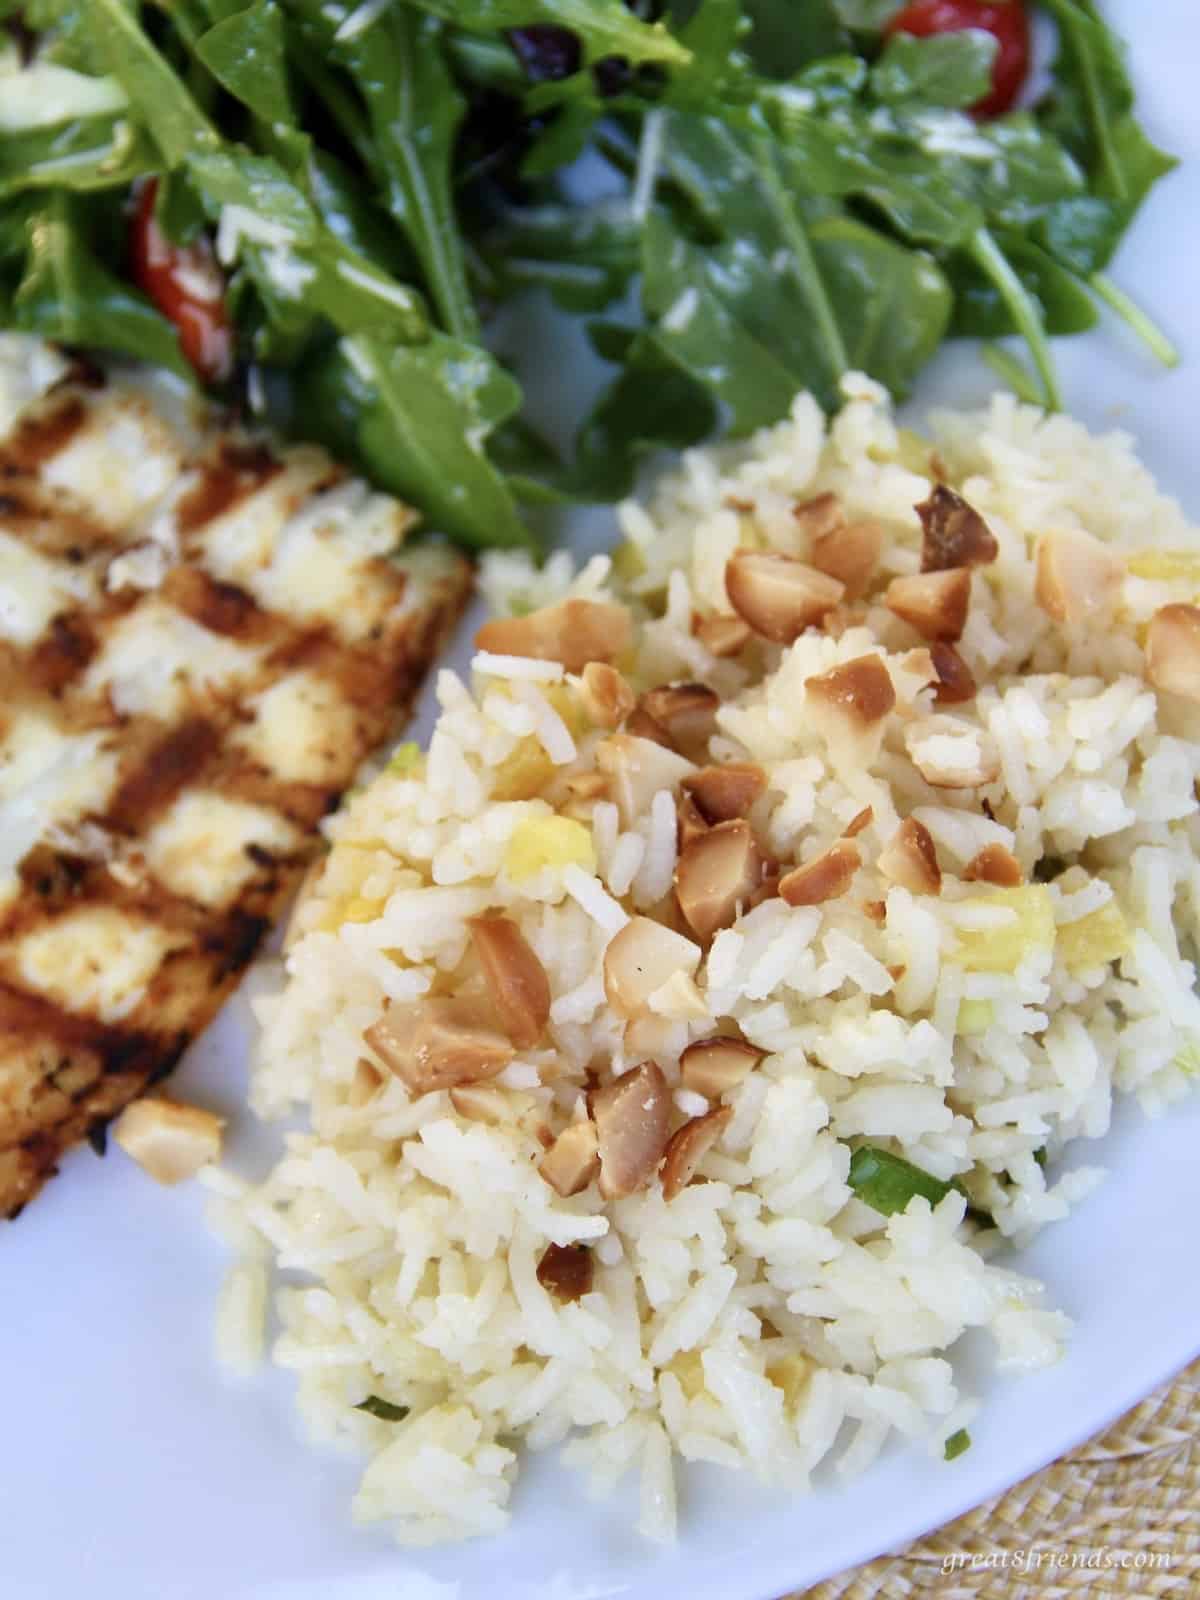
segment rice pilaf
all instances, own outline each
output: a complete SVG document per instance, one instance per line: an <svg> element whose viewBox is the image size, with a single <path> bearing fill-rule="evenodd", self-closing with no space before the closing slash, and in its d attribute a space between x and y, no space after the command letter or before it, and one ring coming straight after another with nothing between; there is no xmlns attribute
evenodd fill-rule
<svg viewBox="0 0 1200 1600"><path fill-rule="evenodd" d="M263 1117L305 1110L311 1122L257 1187L215 1173L217 1219L245 1252L220 1314L223 1349L244 1358L260 1339L264 1283L278 1269L304 1277L278 1289L275 1361L298 1374L300 1407L313 1434L369 1455L353 1511L416 1544L503 1528L520 1445L555 1446L600 1489L640 1470L642 1533L668 1540L676 1530L676 1458L714 1462L802 1490L827 1457L844 1476L866 1467L892 1432L950 1456L974 1413L947 1353L966 1328L986 1328L1002 1369L1053 1363L1070 1328L1036 1283L994 1260L1081 1201L1102 1172L1061 1162L1067 1144L1106 1133L1114 1090L1157 1112L1186 1093L1200 1063L1200 1011L1191 956L1197 925L1200 538L1137 462L1128 443L996 397L987 413L935 417L932 445L897 427L880 388L856 377L831 423L802 395L787 420L739 447L689 453L648 502L622 507L623 545L574 574L568 560L491 556L485 576L499 614L482 632L471 685L442 672L439 720L425 756L408 747L329 824L332 852L293 920L284 973L260 976L254 1002L262 1029L251 1099Z"/></svg>

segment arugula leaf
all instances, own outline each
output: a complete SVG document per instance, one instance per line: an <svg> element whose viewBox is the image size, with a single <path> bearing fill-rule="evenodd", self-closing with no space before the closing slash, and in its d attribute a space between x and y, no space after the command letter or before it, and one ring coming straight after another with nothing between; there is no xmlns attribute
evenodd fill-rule
<svg viewBox="0 0 1200 1600"><path fill-rule="evenodd" d="M215 148L217 136L176 73L139 24L136 14L123 0L90 0L80 16L94 51L125 90L132 105L163 154L168 167L177 167L192 153Z"/></svg>
<svg viewBox="0 0 1200 1600"><path fill-rule="evenodd" d="M488 435L498 424L514 414L520 403L520 388L482 349L439 333L422 345L396 347L365 333L320 356L301 376L297 405L305 426L364 469L375 482L421 507L432 526L474 546L530 544L530 536L517 511L511 492L484 450Z"/></svg>
<svg viewBox="0 0 1200 1600"><path fill-rule="evenodd" d="M998 231L995 239L1028 293L1036 302L1046 330L1053 335L1082 333L1095 326L1098 316L1094 302L1083 283L1035 243L1018 233ZM1018 331L1010 307L991 278L985 275L970 258L956 257L949 267L956 295L952 332L957 335L994 339Z"/></svg>
<svg viewBox="0 0 1200 1600"><path fill-rule="evenodd" d="M442 25L407 8L392 6L348 42L334 42L334 54L346 66L367 106L375 150L375 179L385 195L389 210L406 232L419 259L429 291L446 328L458 338L478 337L479 323L467 280L462 234L454 210L451 169L454 144L466 103L454 84L442 53Z"/></svg>
<svg viewBox="0 0 1200 1600"><path fill-rule="evenodd" d="M746 48L756 70L769 78L790 78L808 63L849 49L851 42L832 0L805 0L801 5L789 0L743 0L743 8L752 25Z"/></svg>
<svg viewBox="0 0 1200 1600"><path fill-rule="evenodd" d="M546 288L563 309L583 312L601 310L624 293L640 262L640 227L626 206L603 203L577 208L560 205L512 209L501 226L485 239L486 256L506 291L534 284Z"/></svg>
<svg viewBox="0 0 1200 1600"><path fill-rule="evenodd" d="M267 123L290 123L294 116L286 74L283 16L275 0L258 0L218 22L198 39L194 52L216 79L228 91Z"/></svg>
<svg viewBox="0 0 1200 1600"><path fill-rule="evenodd" d="M122 188L138 177L156 171L159 157L147 138L124 116L76 120L60 126L33 129L23 133L0 133L0 198L23 190L53 188L79 191Z"/></svg>
<svg viewBox="0 0 1200 1600"><path fill-rule="evenodd" d="M413 5L459 27L485 33L537 23L553 24L571 30L579 37L587 63L612 55L622 56L631 62L658 62L686 66L691 54L663 25L641 22L621 0L412 0Z"/></svg>
<svg viewBox="0 0 1200 1600"><path fill-rule="evenodd" d="M900 33L890 38L870 75L871 92L882 102L920 101L928 105L957 108L969 106L987 95L991 85L991 73L998 47L995 37L976 28L925 38Z"/></svg>
<svg viewBox="0 0 1200 1600"><path fill-rule="evenodd" d="M66 343L113 351L164 366L190 381L194 374L180 349L175 329L140 293L108 271L88 248L80 203L63 192L56 192L30 220L29 251L25 271L12 302L13 324L21 330Z"/></svg>

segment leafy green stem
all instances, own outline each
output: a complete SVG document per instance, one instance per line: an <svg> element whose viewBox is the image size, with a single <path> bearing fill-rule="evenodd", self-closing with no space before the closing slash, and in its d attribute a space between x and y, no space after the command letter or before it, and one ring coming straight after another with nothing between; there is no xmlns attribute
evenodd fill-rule
<svg viewBox="0 0 1200 1600"><path fill-rule="evenodd" d="M1003 300L1018 330L1027 343L1042 386L1042 402L1049 411L1062 410L1062 399L1049 342L1038 306L987 228L982 226L972 236L967 245L968 252L992 283Z"/></svg>
<svg viewBox="0 0 1200 1600"><path fill-rule="evenodd" d="M1124 201L1128 195L1126 175L1112 135L1111 118L1099 78L1095 57L1086 36L1087 30L1096 28L1097 20L1081 10L1072 0L1046 0L1046 4L1058 22L1059 28L1071 38L1082 88L1100 160L1115 199Z"/></svg>
<svg viewBox="0 0 1200 1600"><path fill-rule="evenodd" d="M1180 358L1179 350L1168 337L1138 305L1103 272L1095 272L1086 280L1093 291L1146 345L1158 360L1169 369L1178 365Z"/></svg>
<svg viewBox="0 0 1200 1600"><path fill-rule="evenodd" d="M1032 405L1040 405L1042 400L1041 392L1021 361L1000 345L989 342L982 346L981 353L984 360L1022 401Z"/></svg>

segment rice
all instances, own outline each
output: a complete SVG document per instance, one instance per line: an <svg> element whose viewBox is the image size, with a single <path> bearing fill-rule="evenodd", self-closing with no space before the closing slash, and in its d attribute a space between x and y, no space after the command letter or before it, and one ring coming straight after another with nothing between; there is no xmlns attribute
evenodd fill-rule
<svg viewBox="0 0 1200 1600"><path fill-rule="evenodd" d="M1200 591L1200 540L1117 435L1102 439L999 396L985 413L936 417L932 448L898 430L879 388L855 377L831 422L803 395L786 420L739 447L689 453L647 502L620 509L625 545L576 573L560 553L539 570L510 553L491 558L484 574L495 606L525 613L566 598L624 604L636 623L623 673L635 691L686 680L716 691L711 723L671 739L695 765L749 762L765 776L741 823L786 870L820 861L854 820L858 863L845 890L809 905L753 895L732 905L691 970L669 972L632 1017L606 979L605 950L641 916L677 925L688 849L677 829L679 763L656 785L647 746L636 804L613 777L611 731L590 720L579 676L533 656L476 656L473 683L440 675L441 716L424 761L387 771L328 823L332 853L295 916L283 972L258 976L251 1000L261 1028L251 1099L260 1115L306 1114L271 1173L252 1186L213 1176L215 1221L243 1255L222 1295L218 1342L225 1360L249 1371L263 1337L268 1260L276 1271L274 1361L294 1372L308 1430L368 1458L353 1513L413 1544L491 1534L504 1526L519 1460L512 1446L556 1448L597 1493L636 1473L641 1534L668 1541L688 1515L679 1461L710 1461L803 1492L823 1465L843 1477L866 1468L893 1434L939 1453L976 1412L949 1352L967 1328L987 1329L999 1368L1024 1372L1058 1358L1070 1324L1002 1254L1068 1213L1103 1177L1095 1166L1062 1167L1064 1149L1107 1132L1114 1093L1132 1093L1153 1114L1189 1092L1200 1066L1200 1009L1193 965L1200 902L1199 721L1191 702L1147 685L1144 630L1163 605L1191 605ZM547 977L548 1024L505 1063L476 1110L437 1089L415 1097L363 1038L382 1014L486 992L466 923L485 911L510 920ZM809 556L798 504L834 494L847 520L877 519L885 537L869 588L785 647L754 638L730 655L710 651L704 624L730 615L725 565L741 548ZM563 1198L540 1175L546 1143L589 1117L588 1089L631 1073L649 1057L662 1069L672 1129L723 1119L691 1182L667 1200L660 1175L606 1201L594 1180ZM914 507L932 492L935 468L988 521L996 558L974 569L959 649L977 692L935 708L925 641L882 602L888 581L921 572L922 533ZM1131 567L1102 622L1055 619L1038 589L1038 541L1086 532ZM887 670L896 705L868 735L817 715L811 679L869 657ZM690 1045L737 1032L763 1057L725 1092L696 1092L680 1059ZM850 1169L863 1145L921 1168L933 1189L885 1215ZM941 876L936 890L884 870L902 818L925 830ZM572 1300L542 1279L552 1247L587 1252L591 1282ZM1016 879L980 881L989 850Z"/></svg>

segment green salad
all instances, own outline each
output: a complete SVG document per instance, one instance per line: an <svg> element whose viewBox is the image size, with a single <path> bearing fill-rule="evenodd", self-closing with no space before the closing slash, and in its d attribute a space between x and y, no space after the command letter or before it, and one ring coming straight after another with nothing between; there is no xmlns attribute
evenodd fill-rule
<svg viewBox="0 0 1200 1600"><path fill-rule="evenodd" d="M747 433L780 417L802 387L829 405L845 370L865 369L900 397L947 336L980 336L1014 388L1053 408L1060 401L1047 336L1088 330L1106 301L1167 361L1172 348L1105 269L1149 188L1174 164L1141 131L1120 44L1091 0L694 0L660 6L606 0L71 0L0 1L0 322L81 348L126 354L167 367L285 428L318 438L457 539L480 546L526 542L530 502L623 494L644 451ZM581 322L612 375L563 460L527 421L521 377L488 351L488 328L500 307L536 287ZM1030 100L1029 27L1057 38L1044 90L1025 109L1008 109L1019 87ZM1026 358L990 342L1019 333Z"/></svg>

